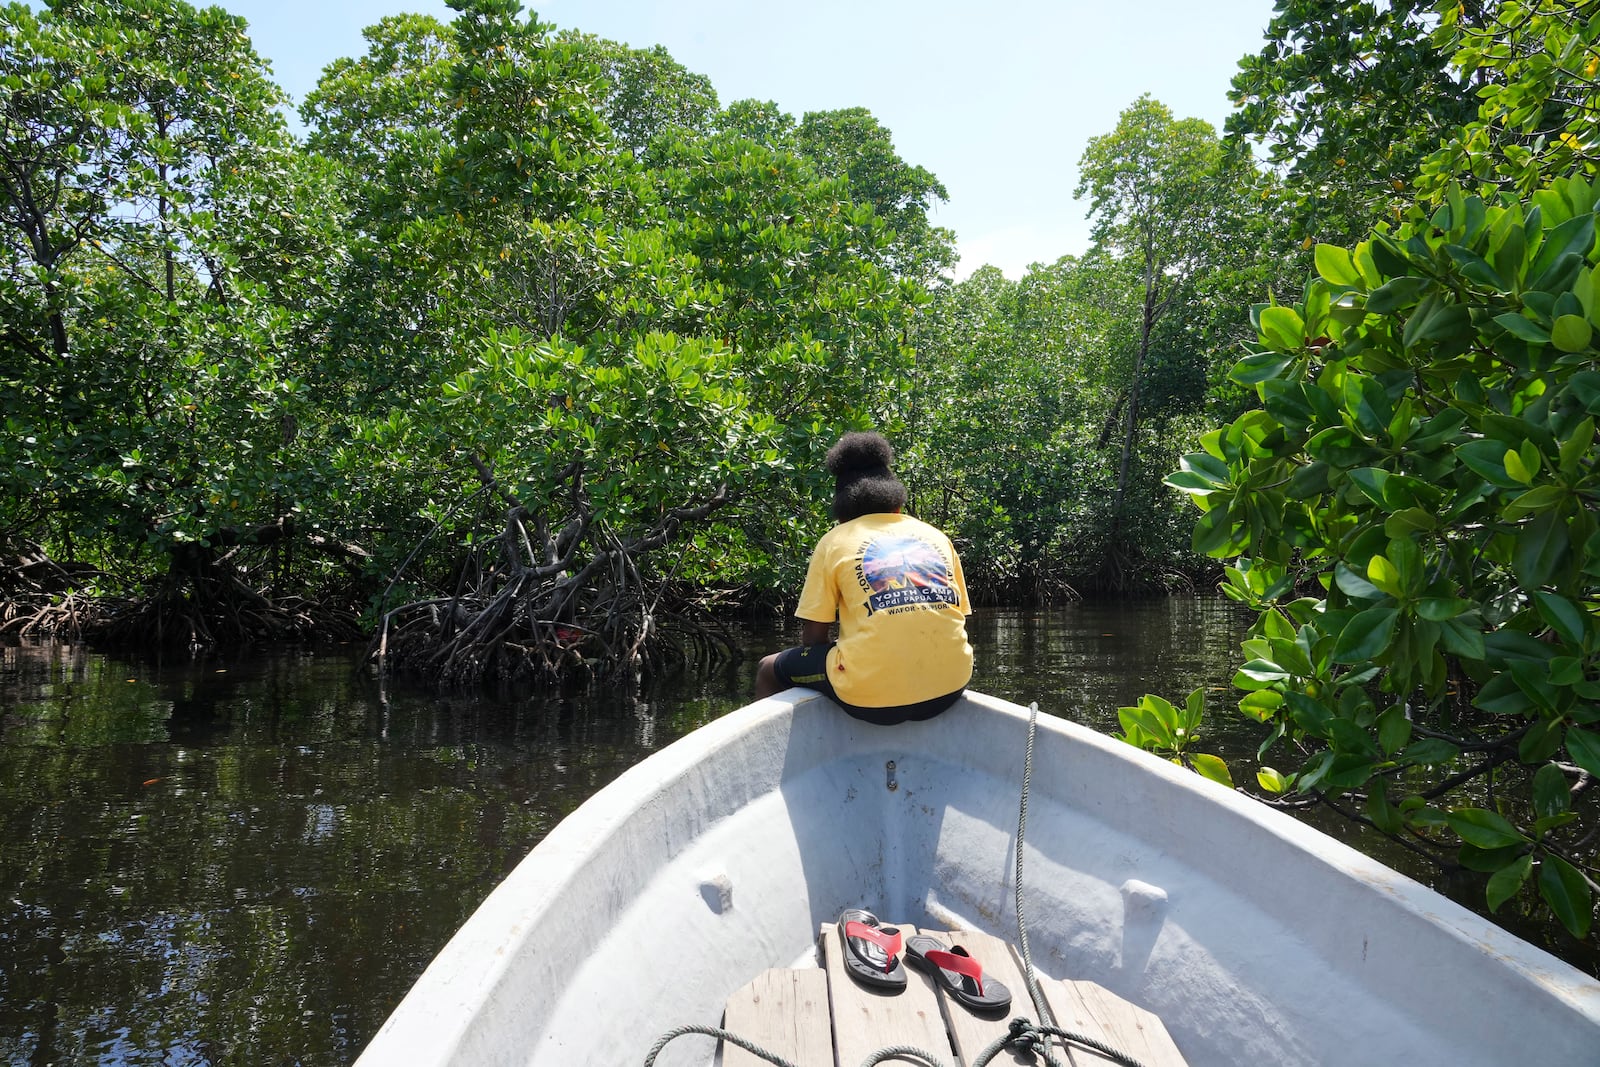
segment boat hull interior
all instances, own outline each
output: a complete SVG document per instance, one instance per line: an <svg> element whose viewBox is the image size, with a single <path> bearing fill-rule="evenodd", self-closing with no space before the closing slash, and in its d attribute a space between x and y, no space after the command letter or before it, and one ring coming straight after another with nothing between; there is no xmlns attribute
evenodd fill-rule
<svg viewBox="0 0 1600 1067"><path fill-rule="evenodd" d="M429 968L363 1055L360 1064L640 1064L658 1035L683 1023L718 1024L724 999L766 967L810 966L817 929L847 907L866 907L888 920L935 928L978 928L1016 943L1015 846L1028 710L975 693L933 721L884 728L854 721L820 696L798 689L731 713L629 770L557 827L483 904ZM1546 1062L1592 1062L1600 1045L1600 983L1400 874L1259 803L1085 728L1044 713L1039 716L1025 840L1024 909L1035 967L1053 977L1089 979L1158 1014L1191 1064L1506 1063L1537 1049ZM658 1064L709 1064L713 1041L695 1035L671 1043Z"/></svg>

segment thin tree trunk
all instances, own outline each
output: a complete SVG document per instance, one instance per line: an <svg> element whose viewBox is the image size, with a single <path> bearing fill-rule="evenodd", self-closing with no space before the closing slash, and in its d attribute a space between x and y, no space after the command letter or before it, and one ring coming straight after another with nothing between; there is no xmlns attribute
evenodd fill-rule
<svg viewBox="0 0 1600 1067"><path fill-rule="evenodd" d="M1128 393L1118 480L1114 498L1114 523L1120 527L1123 512L1132 456L1135 449L1140 400L1140 383L1143 367L1149 351L1153 329L1161 309L1157 299L1157 289L1153 279L1148 277L1142 311L1141 337Z"/></svg>

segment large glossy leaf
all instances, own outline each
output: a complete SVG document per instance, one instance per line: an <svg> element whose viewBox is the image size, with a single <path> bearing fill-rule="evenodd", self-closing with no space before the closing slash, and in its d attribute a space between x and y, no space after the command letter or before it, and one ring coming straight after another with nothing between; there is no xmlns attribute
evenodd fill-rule
<svg viewBox="0 0 1600 1067"><path fill-rule="evenodd" d="M1448 813L1447 819L1450 827L1466 842L1481 849L1492 849L1520 845L1526 842L1525 836L1506 818L1495 812L1479 808L1458 808Z"/></svg>
<svg viewBox="0 0 1600 1067"><path fill-rule="evenodd" d="M1263 310L1259 316L1260 326L1264 340L1278 350L1284 352L1296 352L1305 345L1304 324L1300 315L1294 308L1283 306L1272 306Z"/></svg>
<svg viewBox="0 0 1600 1067"><path fill-rule="evenodd" d="M1380 605L1366 610L1355 616L1340 632L1333 653L1333 660L1342 663L1356 663L1375 658L1387 650L1393 636L1399 612L1397 607Z"/></svg>
<svg viewBox="0 0 1600 1067"><path fill-rule="evenodd" d="M1583 938L1587 936L1593 920L1593 899L1589 884L1582 874L1567 861L1555 855L1546 854L1541 860L1538 884L1541 895L1565 927L1574 937Z"/></svg>
<svg viewBox="0 0 1600 1067"><path fill-rule="evenodd" d="M1572 353L1583 351L1589 346L1593 336L1593 329L1587 319L1577 315L1567 314L1556 318L1551 331L1551 339L1554 346L1562 351Z"/></svg>
<svg viewBox="0 0 1600 1067"><path fill-rule="evenodd" d="M1427 280L1419 277L1406 276L1394 278L1369 294L1366 303L1367 312L1375 314L1388 314L1398 309L1414 303L1427 285Z"/></svg>
<svg viewBox="0 0 1600 1067"><path fill-rule="evenodd" d="M1361 282L1361 276L1349 252L1341 246L1326 244L1317 244L1314 251L1314 264L1319 274L1327 281L1340 286L1355 286Z"/></svg>
<svg viewBox="0 0 1600 1067"><path fill-rule="evenodd" d="M1516 532L1513 553L1513 565L1520 581L1530 588L1536 588L1549 582L1566 561L1571 548L1567 530L1561 515L1555 512L1542 512Z"/></svg>
<svg viewBox="0 0 1600 1067"><path fill-rule="evenodd" d="M1566 598L1555 593L1537 589L1533 594L1541 616L1562 638L1577 645L1583 641L1590 618L1589 614Z"/></svg>
<svg viewBox="0 0 1600 1067"><path fill-rule="evenodd" d="M1565 739L1566 748L1574 763L1593 775L1600 776L1600 734L1575 726L1568 728Z"/></svg>

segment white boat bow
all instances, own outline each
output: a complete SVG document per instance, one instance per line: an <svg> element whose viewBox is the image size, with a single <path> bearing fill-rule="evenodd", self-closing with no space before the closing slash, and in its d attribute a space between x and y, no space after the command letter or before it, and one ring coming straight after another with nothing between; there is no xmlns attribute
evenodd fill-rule
<svg viewBox="0 0 1600 1067"><path fill-rule="evenodd" d="M797 689L728 714L632 767L557 826L485 901L427 969L357 1062L360 1067L396 1064L639 1065L659 1034L684 1023L718 1024L725 998L764 968L808 965L818 927L851 906L922 926L976 928L1014 941L1013 850L1028 710L975 693L932 721L883 728L855 721L812 692ZM1395 871L1264 805L1087 728L1044 714L1039 717L1025 851L1025 907L1034 964L1048 976L1092 980L1160 1016L1190 1064L1411 1064L1600 1063L1600 982ZM658 1064L710 1063L712 1041L688 1036L667 1047Z"/></svg>

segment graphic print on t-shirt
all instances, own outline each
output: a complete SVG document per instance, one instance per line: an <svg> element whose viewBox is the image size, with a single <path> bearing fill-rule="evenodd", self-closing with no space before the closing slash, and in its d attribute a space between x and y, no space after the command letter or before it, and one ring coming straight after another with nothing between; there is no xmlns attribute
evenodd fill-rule
<svg viewBox="0 0 1600 1067"><path fill-rule="evenodd" d="M917 538L892 536L875 539L864 547L861 566L861 579L869 594L867 605L868 614L891 608L923 604L944 604L959 605L960 597L953 585L950 565L934 545Z"/></svg>

